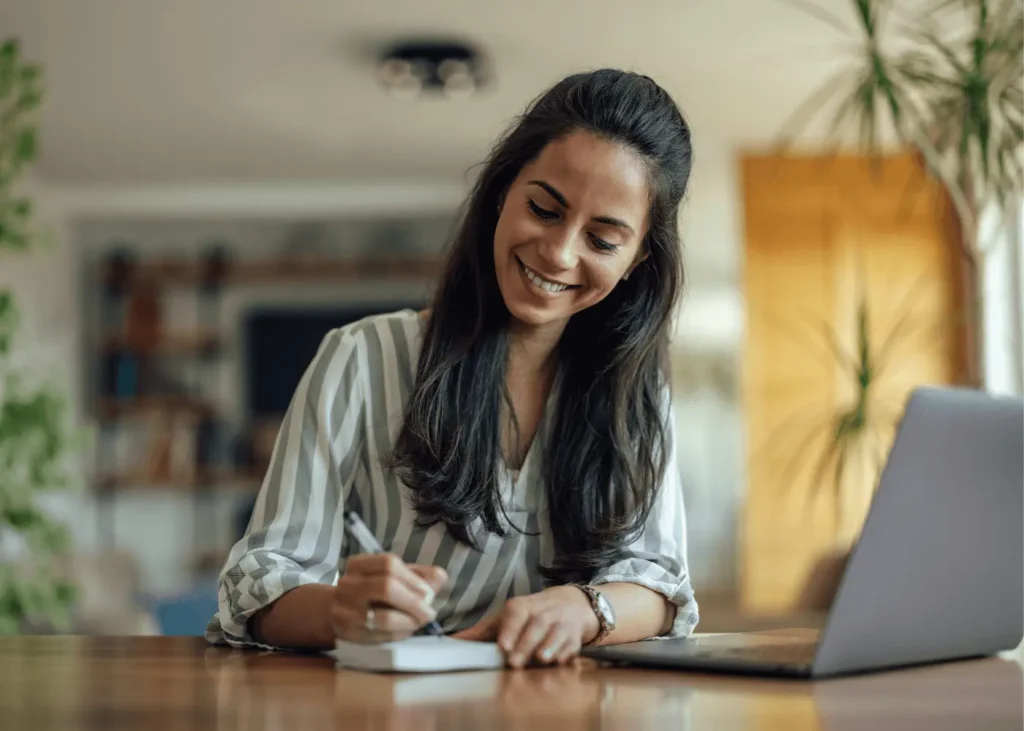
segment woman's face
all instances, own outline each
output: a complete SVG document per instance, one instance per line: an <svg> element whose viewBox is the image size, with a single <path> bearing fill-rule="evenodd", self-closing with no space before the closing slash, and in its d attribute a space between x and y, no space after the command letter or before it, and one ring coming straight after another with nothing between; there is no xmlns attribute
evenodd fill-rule
<svg viewBox="0 0 1024 731"><path fill-rule="evenodd" d="M640 260L640 249L647 227L649 192L644 167L639 157L628 148L581 130L547 145L535 160L524 166L508 190L502 206L494 236L494 254L497 281L505 303L513 317L525 325L539 327L565 324L571 316L603 300Z"/></svg>

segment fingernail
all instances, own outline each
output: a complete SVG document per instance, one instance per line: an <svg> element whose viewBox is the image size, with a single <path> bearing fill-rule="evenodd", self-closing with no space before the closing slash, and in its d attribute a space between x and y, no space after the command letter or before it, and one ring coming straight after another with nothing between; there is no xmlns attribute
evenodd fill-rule
<svg viewBox="0 0 1024 731"><path fill-rule="evenodd" d="M510 664L514 667L519 668L522 664L522 655L512 655L509 660Z"/></svg>
<svg viewBox="0 0 1024 731"><path fill-rule="evenodd" d="M436 596L434 590L428 586L425 593L424 600L427 604L432 604Z"/></svg>
<svg viewBox="0 0 1024 731"><path fill-rule="evenodd" d="M541 651L540 655L543 660L546 661L550 660L553 654L553 651L550 647Z"/></svg>

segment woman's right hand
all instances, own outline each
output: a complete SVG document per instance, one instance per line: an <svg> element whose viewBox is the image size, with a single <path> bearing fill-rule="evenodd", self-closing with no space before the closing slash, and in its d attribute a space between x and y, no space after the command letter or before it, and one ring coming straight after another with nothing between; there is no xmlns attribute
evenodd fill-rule
<svg viewBox="0 0 1024 731"><path fill-rule="evenodd" d="M447 581L447 573L439 567L403 563L395 554L364 554L353 556L347 560L345 572L339 578L334 593L331 609L332 626L336 637L354 642L383 642L407 637L435 618L436 612L432 606L435 595ZM372 615L372 627L367 627L367 619Z"/></svg>

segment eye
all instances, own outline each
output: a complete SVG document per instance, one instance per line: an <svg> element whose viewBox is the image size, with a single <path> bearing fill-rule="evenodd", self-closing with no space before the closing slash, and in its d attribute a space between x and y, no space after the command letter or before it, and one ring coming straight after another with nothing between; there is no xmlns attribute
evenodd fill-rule
<svg viewBox="0 0 1024 731"><path fill-rule="evenodd" d="M552 220L558 217L558 213L541 207L534 202L533 200L528 198L527 201L529 210L538 218L542 220Z"/></svg>
<svg viewBox="0 0 1024 731"><path fill-rule="evenodd" d="M601 251L609 252L613 252L619 247L606 241L593 234L590 234L590 238L594 246Z"/></svg>

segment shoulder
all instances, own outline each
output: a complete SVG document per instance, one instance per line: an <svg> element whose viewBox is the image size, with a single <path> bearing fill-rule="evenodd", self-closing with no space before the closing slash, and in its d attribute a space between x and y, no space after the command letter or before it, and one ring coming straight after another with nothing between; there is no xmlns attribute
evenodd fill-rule
<svg viewBox="0 0 1024 731"><path fill-rule="evenodd" d="M420 313L408 309L371 315L331 330L325 336L320 347L321 351L340 351L352 355L359 353L372 368L380 369L411 367L413 354L418 350L422 338L425 322Z"/></svg>

